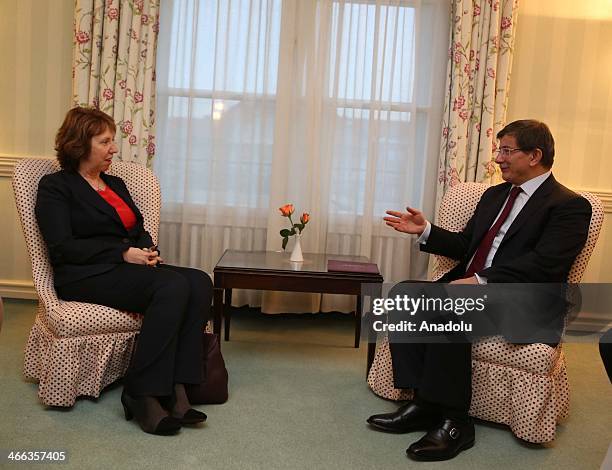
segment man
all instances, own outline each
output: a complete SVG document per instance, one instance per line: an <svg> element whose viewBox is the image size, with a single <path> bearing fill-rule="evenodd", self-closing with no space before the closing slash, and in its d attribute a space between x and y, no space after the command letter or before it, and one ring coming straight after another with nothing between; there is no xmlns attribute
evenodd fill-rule
<svg viewBox="0 0 612 470"><path fill-rule="evenodd" d="M441 282L459 284L565 282L574 260L585 244L591 216L591 207L588 201L558 183L551 174L554 157L554 140L547 126L536 120L521 120L510 123L496 135L500 142L496 160L505 182L487 189L481 198L472 217L462 232L450 232L432 224L417 210L408 207L406 213L387 211L386 224L398 231L417 235L421 250L459 260L459 264L442 278ZM475 439L474 425L468 415L471 397L471 344L407 344L391 343L395 388L414 388L415 399L392 413L371 416L367 421L372 427L389 432L427 431L426 435L406 449L408 456L416 460L446 460L473 446Z"/></svg>

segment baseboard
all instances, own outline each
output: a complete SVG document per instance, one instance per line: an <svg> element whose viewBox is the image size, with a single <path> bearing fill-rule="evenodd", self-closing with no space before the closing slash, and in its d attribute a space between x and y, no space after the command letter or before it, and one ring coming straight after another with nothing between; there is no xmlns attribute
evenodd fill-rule
<svg viewBox="0 0 612 470"><path fill-rule="evenodd" d="M31 299L36 300L38 297L32 281L17 281L4 279L0 279L0 297L6 298L27 299Z"/></svg>

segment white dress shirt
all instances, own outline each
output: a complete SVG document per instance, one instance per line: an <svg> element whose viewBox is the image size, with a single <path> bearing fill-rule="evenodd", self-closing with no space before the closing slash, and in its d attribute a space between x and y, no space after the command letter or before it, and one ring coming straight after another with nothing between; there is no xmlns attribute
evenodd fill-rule
<svg viewBox="0 0 612 470"><path fill-rule="evenodd" d="M512 208L507 218L500 228L493 241L492 245L485 262L484 268L490 267L493 259L497 250L509 228L529 199L547 178L551 175L551 170L545 173L529 180L519 186L522 190L518 195ZM431 231L431 223L427 220L427 226L417 240L417 243L426 244ZM491 224L493 226L501 214L505 206L509 196L508 196L502 205L500 210L497 216ZM486 278L475 274L479 283L486 284ZM474 256L466 265L469 266Z"/></svg>

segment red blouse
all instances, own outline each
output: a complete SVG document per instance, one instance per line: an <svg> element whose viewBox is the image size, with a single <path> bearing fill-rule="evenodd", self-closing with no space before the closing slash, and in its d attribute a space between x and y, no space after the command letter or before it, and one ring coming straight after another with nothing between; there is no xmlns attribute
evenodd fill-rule
<svg viewBox="0 0 612 470"><path fill-rule="evenodd" d="M103 190L99 190L98 192L110 205L114 207L126 229L131 230L136 224L136 216L130 207L108 186Z"/></svg>

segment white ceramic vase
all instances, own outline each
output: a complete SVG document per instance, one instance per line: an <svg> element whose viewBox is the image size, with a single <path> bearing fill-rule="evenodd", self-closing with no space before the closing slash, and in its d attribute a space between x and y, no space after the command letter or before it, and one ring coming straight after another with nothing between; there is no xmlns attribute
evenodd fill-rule
<svg viewBox="0 0 612 470"><path fill-rule="evenodd" d="M301 234L296 234L295 237L295 243L290 257L290 261L295 262L303 262L304 260L301 247Z"/></svg>

